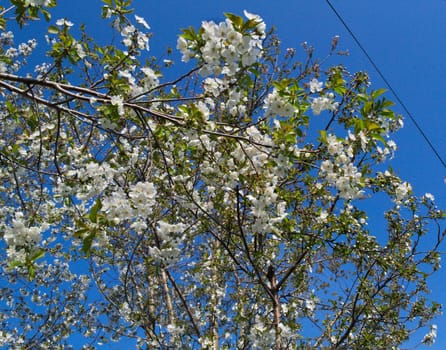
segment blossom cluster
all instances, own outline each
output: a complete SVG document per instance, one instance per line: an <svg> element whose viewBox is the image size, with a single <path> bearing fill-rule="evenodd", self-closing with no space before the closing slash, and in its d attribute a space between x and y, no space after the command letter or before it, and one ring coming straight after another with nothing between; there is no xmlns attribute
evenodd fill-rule
<svg viewBox="0 0 446 350"><path fill-rule="evenodd" d="M431 324L430 330L424 337L422 341L422 343L426 344L427 345L431 345L435 343L437 336L437 325L433 324L432 326Z"/></svg>
<svg viewBox="0 0 446 350"><path fill-rule="evenodd" d="M344 146L344 140L340 140L334 135L331 134L327 136L327 151L332 158L324 160L321 164L320 169L320 173L321 177L325 178L328 183L335 186L339 192L340 197L346 199L353 199L361 197L363 193L362 188L362 175L352 161L353 153L351 146Z"/></svg>
<svg viewBox="0 0 446 350"><path fill-rule="evenodd" d="M113 222L118 223L122 221L135 219L139 218L144 219L150 214L153 206L154 206L156 197L156 189L152 182L139 182L129 187L128 194L121 189L114 190L110 195L104 197L102 201L103 206L102 210L108 215ZM145 228L144 220L138 222L142 227L138 226L139 230Z"/></svg>
<svg viewBox="0 0 446 350"><path fill-rule="evenodd" d="M139 30L132 24L127 24L121 31L121 35L123 38L122 43L128 48L135 46L137 48L141 50L149 50L150 46L149 45L149 40L150 36L149 33L143 32ZM146 30L150 30L150 26L147 23L144 18L139 16L135 15L136 22Z"/></svg>
<svg viewBox="0 0 446 350"><path fill-rule="evenodd" d="M16 212L15 217L12 221L12 225L5 228L5 232L3 237L8 246L7 251L8 259L12 262L23 262L37 251L39 245L42 237L42 232L46 229L43 227L31 226L27 225L26 221L22 212Z"/></svg>
<svg viewBox="0 0 446 350"><path fill-rule="evenodd" d="M325 110L334 111L338 108L339 103L334 101L334 94L332 93L328 93L327 95L321 96L314 98L311 102L311 106L314 115L318 115L325 111Z"/></svg>
<svg viewBox="0 0 446 350"><path fill-rule="evenodd" d="M141 96L149 91L159 85L159 78L156 72L152 68L148 67L144 67L140 68L140 72L143 74L139 74L140 78L138 80L135 76L138 72L135 66L132 66L131 69L123 70L119 70L119 76L126 79L126 80L129 85L129 96L134 97ZM118 106L119 114L123 114L123 98L121 97L116 102L112 100L111 103L114 105Z"/></svg>
<svg viewBox="0 0 446 350"><path fill-rule="evenodd" d="M6 59L0 60L0 72L5 72L9 70L11 73L18 71L21 66L27 63L26 59L30 56L37 46L37 39L31 39L26 42L21 43L16 47L14 44L14 34L10 31L2 31L0 34L0 51L2 55Z"/></svg>
<svg viewBox="0 0 446 350"><path fill-rule="evenodd" d="M384 173L378 173L378 177L383 179L390 184L390 192L394 198L394 202L398 205L402 204L412 193L412 186L408 182L400 180L400 178L386 170ZM433 200L432 194L426 194L424 198Z"/></svg>
<svg viewBox="0 0 446 350"><path fill-rule="evenodd" d="M265 98L263 107L266 111L266 116L278 116L287 117L291 116L295 113L298 112L298 108L288 101L289 99L281 96L277 89L275 89Z"/></svg>
<svg viewBox="0 0 446 350"><path fill-rule="evenodd" d="M125 27L122 29L121 34L123 38L123 43L126 47L130 47L136 44L136 47L143 50L149 50L149 35L140 31L138 31L133 25L129 25Z"/></svg>
<svg viewBox="0 0 446 350"><path fill-rule="evenodd" d="M245 15L248 19L256 22L255 27L255 31L243 32L236 28L229 18L224 22L218 23L211 21L204 21L201 27L203 31L201 35L201 39L205 44L197 48L197 43L180 36L178 40L177 47L183 55L182 60L186 62L193 58L197 58L202 60L204 64L200 71L203 76L207 76L213 74L217 76L221 74L232 77L238 72L240 68L247 67L251 65L257 61L261 52L263 46L262 42L265 35L265 26L263 21L259 16L251 14L245 11Z"/></svg>
<svg viewBox="0 0 446 350"><path fill-rule="evenodd" d="M29 0L30 7L31 6L35 7L48 6L50 2L50 0Z"/></svg>

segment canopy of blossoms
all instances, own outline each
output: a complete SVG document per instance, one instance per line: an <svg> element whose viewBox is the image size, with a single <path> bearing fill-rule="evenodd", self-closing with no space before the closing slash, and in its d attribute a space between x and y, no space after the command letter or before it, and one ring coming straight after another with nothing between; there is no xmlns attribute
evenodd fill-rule
<svg viewBox="0 0 446 350"><path fill-rule="evenodd" d="M435 339L437 328L431 321L440 310L440 305L428 299L427 277L440 267L440 245L445 235L439 225L445 214L436 207L432 194L416 197L410 184L399 178L389 164L396 147L391 135L403 125L401 116L395 115L382 90L370 91L366 72L350 73L342 66L325 67L313 58L308 46L302 63L293 49L281 52L279 42L260 16L245 12L243 17L227 13L223 22L204 21L198 29L184 29L176 44L182 61L174 62L179 78L167 81L162 73L172 68L172 59L161 65L147 56L151 34L147 20L132 13L129 0L105 0L102 13L104 24L110 23L121 43L102 46L69 19L51 20L50 13L55 1L16 0L2 10L0 41L0 206L1 247L0 280L0 347L23 349L67 349L81 343L84 349L94 349L105 343L127 341L142 349L396 349L421 327L428 334L417 341L430 345ZM50 22L46 38L17 43L8 20L13 13L19 24L32 26L32 18L44 17ZM382 230L371 231L367 209L378 204L382 207ZM32 68L27 62L37 46L46 52L43 62ZM329 55L336 52L336 38Z"/></svg>

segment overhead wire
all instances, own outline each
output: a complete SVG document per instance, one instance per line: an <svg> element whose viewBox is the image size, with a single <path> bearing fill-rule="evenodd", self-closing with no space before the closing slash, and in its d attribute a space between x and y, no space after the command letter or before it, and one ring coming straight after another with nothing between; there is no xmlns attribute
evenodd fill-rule
<svg viewBox="0 0 446 350"><path fill-rule="evenodd" d="M429 138L405 104L377 65L351 29L341 15L332 4L330 0L326 0L327 3L336 16L343 25L347 31L364 54L373 67L389 89L414 125L418 131L422 136L445 169L446 167L446 163Z"/></svg>

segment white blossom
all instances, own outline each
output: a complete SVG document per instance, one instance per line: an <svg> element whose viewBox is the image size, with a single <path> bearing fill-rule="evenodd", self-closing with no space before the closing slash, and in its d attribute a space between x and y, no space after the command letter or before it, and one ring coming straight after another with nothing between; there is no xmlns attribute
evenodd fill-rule
<svg viewBox="0 0 446 350"><path fill-rule="evenodd" d="M119 95L114 95L116 96L111 96L110 101L110 102L112 105L117 107L119 115L124 115L124 102L123 97Z"/></svg>
<svg viewBox="0 0 446 350"><path fill-rule="evenodd" d="M149 26L144 18L136 15L134 15L137 22L137 23L142 25L145 29L149 30L150 28L150 26Z"/></svg>
<svg viewBox="0 0 446 350"><path fill-rule="evenodd" d="M63 19L59 19L56 21L56 25L61 26L63 26L70 27L74 25L72 22L66 19L62 18Z"/></svg>
<svg viewBox="0 0 446 350"><path fill-rule="evenodd" d="M45 7L49 5L50 1L51 0L28 0L30 5L31 6L35 7L39 7L43 6Z"/></svg>
<svg viewBox="0 0 446 350"><path fill-rule="evenodd" d="M318 97L313 99L311 103L311 108L313 109L313 113L314 115L318 115L322 112L326 110L334 111L336 110L338 106L338 102L334 102L334 94L332 93L328 93L327 95Z"/></svg>
<svg viewBox="0 0 446 350"><path fill-rule="evenodd" d="M410 184L406 182L402 182L395 187L395 199L397 203L401 202L412 190L412 188Z"/></svg>
<svg viewBox="0 0 446 350"><path fill-rule="evenodd" d="M435 343L437 336L437 325L433 324L432 326L431 324L430 330L424 337L422 341L422 343L426 344L427 345L431 345Z"/></svg>
<svg viewBox="0 0 446 350"><path fill-rule="evenodd" d="M323 87L323 82L319 82L316 78L314 78L310 81L309 86L310 84L310 92L313 93L319 92L322 91Z"/></svg>
<svg viewBox="0 0 446 350"><path fill-rule="evenodd" d="M263 107L266 111L266 115L277 116L291 116L298 111L297 107L291 104L287 98L281 97L278 91L275 89L265 98Z"/></svg>

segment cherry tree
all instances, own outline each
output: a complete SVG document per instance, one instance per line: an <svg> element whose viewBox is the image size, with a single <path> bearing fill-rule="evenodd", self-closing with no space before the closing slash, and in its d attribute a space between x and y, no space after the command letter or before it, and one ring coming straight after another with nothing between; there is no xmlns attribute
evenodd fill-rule
<svg viewBox="0 0 446 350"><path fill-rule="evenodd" d="M121 42L103 45L88 35L88 28L64 19L52 19L50 15L55 0L13 0L1 10L0 55L0 184L1 270L0 297L0 347L19 349L65 349L82 344L84 349L94 349L104 343L130 341L142 349L394 349L408 341L429 345L436 339L436 325L431 321L440 311L440 305L430 300L427 278L440 267L440 246L445 233L439 225L445 214L436 207L433 195L416 196L411 186L392 170L390 160L397 147L391 135L404 125L381 90L371 90L366 72L351 73L342 65L330 66L314 58L312 48L304 44L304 61L298 61L294 48L281 52L279 40L259 16L245 11L243 17L228 13L222 22L203 21L199 28L182 29L177 46L183 61L149 59L150 28L145 19L132 13L130 0L103 0L103 25L111 25ZM48 36L17 43L13 33L33 26L33 20L40 17L48 20ZM379 203L382 210L381 225L370 225L368 210ZM42 62L32 68L28 61L44 53ZM171 80L162 77L169 69L178 76ZM335 54L338 39L334 37L329 55Z"/></svg>

